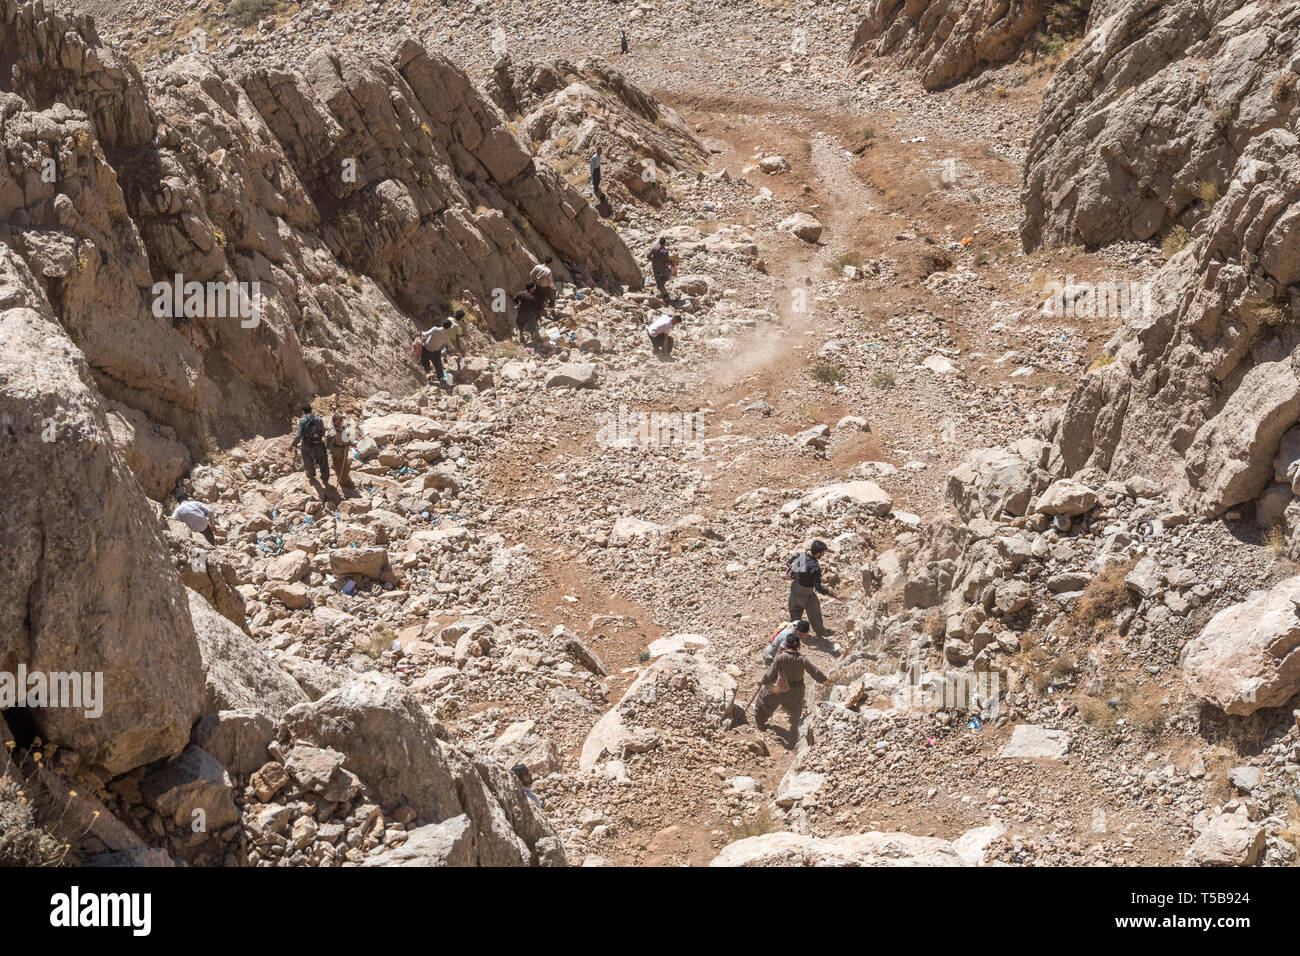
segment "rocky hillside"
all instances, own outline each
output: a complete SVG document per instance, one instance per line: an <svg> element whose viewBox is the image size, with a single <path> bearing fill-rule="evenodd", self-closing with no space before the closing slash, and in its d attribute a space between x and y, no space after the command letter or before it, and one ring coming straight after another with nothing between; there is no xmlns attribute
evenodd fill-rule
<svg viewBox="0 0 1300 956"><path fill-rule="evenodd" d="M876 58L887 57L901 66L917 70L926 89L936 90L973 77L984 67L1005 62L1018 56L1044 22L1047 0L946 0L937 3L926 0L873 0L856 30L850 51L851 63L864 66Z"/></svg>
<svg viewBox="0 0 1300 956"><path fill-rule="evenodd" d="M416 382L406 357L414 322L427 323L455 298L471 308L493 332L504 328L504 317L491 311L494 289L517 289L537 258L554 255L559 279L585 283L639 283L639 272L621 241L577 192L532 158L526 143L451 63L407 41L385 59L320 49L295 72L251 67L237 76L201 55L186 56L147 76L99 41L92 23L6 0L0 8L4 144L0 239L25 259L114 409L126 456L151 495L161 496L195 455L258 429L281 427L292 401L314 394L380 387L409 388ZM167 315L154 284L184 282L225 282L258 283L258 316Z"/></svg>
<svg viewBox="0 0 1300 956"><path fill-rule="evenodd" d="M860 24L843 5L695 0L684 5L393 0L260 6L246 23L228 5L97 1L115 42L102 44L90 22L0 0L1 143L0 428L16 503L0 526L0 668L102 672L105 710L9 707L0 726L0 820L18 819L17 788L38 796L23 859L202 865L1129 865L1292 866L1300 851L1300 372L1295 366L1297 139L1288 105L1291 5L1095 2L1077 47L1083 3L875 3ZM805 654L829 679L808 689L805 712L754 724L761 648L787 614L785 558L822 539L827 634L806 640ZM308 482L289 445L286 410L306 397L353 422L352 487ZM178 274L262 284L267 306L256 322L154 311L153 284ZM536 342L515 343L491 299L549 255L563 286ZM474 314L464 353L448 357L451 389L422 382L409 357L410 334L456 301ZM168 517L178 488L215 509L215 541ZM666 294L642 283L639 265L659 235L678 257ZM644 326L667 311L677 317L671 361L653 356ZM586 155L605 154L605 202L590 206Z"/></svg>
<svg viewBox="0 0 1300 956"><path fill-rule="evenodd" d="M1026 162L1022 235L1027 250L1044 244L1079 243L1093 246L1118 240L1162 238L1177 227L1189 229L1208 215L1231 181L1239 159L1253 139L1274 128L1294 128L1298 61L1294 38L1300 10L1296 5L1223 0L1206 4L1132 1L1093 6L1084 38L1044 90L1042 109Z"/></svg>

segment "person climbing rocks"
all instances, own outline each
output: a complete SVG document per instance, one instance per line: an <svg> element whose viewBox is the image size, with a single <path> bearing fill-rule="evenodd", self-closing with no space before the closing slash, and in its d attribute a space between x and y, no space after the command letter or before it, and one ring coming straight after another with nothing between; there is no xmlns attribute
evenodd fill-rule
<svg viewBox="0 0 1300 956"><path fill-rule="evenodd" d="M445 373L442 357L442 351L451 344L450 336L447 330L450 319L444 319L441 324L435 322L429 329L422 334L422 363L427 373L431 364L438 387L444 390L448 388L445 378Z"/></svg>
<svg viewBox="0 0 1300 956"><path fill-rule="evenodd" d="M625 56L628 52L628 39L625 31L620 30L620 54Z"/></svg>
<svg viewBox="0 0 1300 956"><path fill-rule="evenodd" d="M304 471L310 480L315 482L319 473L321 483L328 485L330 478L328 456L324 445L325 429L324 423L318 416L314 415L310 404L303 404L302 409L302 416L299 420L297 432L291 444L291 448L296 449L301 443Z"/></svg>
<svg viewBox="0 0 1300 956"><path fill-rule="evenodd" d="M668 247L668 239L661 236L646 256L650 262L655 283L661 296L667 300L668 295L666 284L672 274L672 257Z"/></svg>
<svg viewBox="0 0 1300 956"><path fill-rule="evenodd" d="M797 636L801 642L810 632L809 622L802 619L788 622L776 631L764 650L762 656L764 665L770 666L777 655L783 648L785 639L793 634Z"/></svg>
<svg viewBox="0 0 1300 956"><path fill-rule="evenodd" d="M466 347L464 339L465 327L464 323L466 314L465 309L459 309L443 322L449 339L448 355L455 354L458 359L457 366L458 370L462 367L464 358L466 354Z"/></svg>
<svg viewBox="0 0 1300 956"><path fill-rule="evenodd" d="M664 312L648 326L647 332L653 347L654 354L661 360L667 360L671 358L674 345L674 340L670 333L675 324L676 319L671 313Z"/></svg>
<svg viewBox="0 0 1300 956"><path fill-rule="evenodd" d="M511 769L522 785L527 798L540 808L544 807L543 801L532 791L531 787L533 780L531 772L525 764L516 764Z"/></svg>
<svg viewBox="0 0 1300 956"><path fill-rule="evenodd" d="M211 544L215 545L216 541L211 522L214 516L213 512L209 507L198 501L190 500L184 492L177 492L176 497L178 505L171 515L173 519L180 520L192 531L201 534Z"/></svg>
<svg viewBox="0 0 1300 956"><path fill-rule="evenodd" d="M521 344L525 341L526 332L535 345L540 343L538 320L544 299L535 282L530 280L524 289L513 298L517 311L515 320Z"/></svg>
<svg viewBox="0 0 1300 956"><path fill-rule="evenodd" d="M350 477L351 452L355 444L352 427L346 423L343 415L336 411L331 418L331 426L326 433L324 443L329 452L333 467L341 488L351 488L355 487Z"/></svg>
<svg viewBox="0 0 1300 956"><path fill-rule="evenodd" d="M599 148L597 148L589 158L589 166L593 191L598 198L602 198L602 193L600 188L601 174L601 164L602 160Z"/></svg>
<svg viewBox="0 0 1300 956"><path fill-rule="evenodd" d="M818 558L827 551L826 543L814 539L808 551L797 553L790 558L786 565L787 577L790 581L787 608L791 620L797 620L805 615L817 637L829 637L834 635L834 631L826 628L823 622L819 595L826 595L842 601L842 597L828 590L822 583L822 572Z"/></svg>
<svg viewBox="0 0 1300 956"><path fill-rule="evenodd" d="M552 269L550 267L554 257L547 256L543 263L538 263L532 270L529 277L543 297L543 308L553 308L557 299L557 291Z"/></svg>
<svg viewBox="0 0 1300 956"><path fill-rule="evenodd" d="M767 722L778 707L786 711L789 716L791 734L797 733L798 724L803 712L805 689L805 675L810 676L820 683L825 683L827 678L811 661L800 653L801 644L798 631L793 631L784 637L781 650L775 657L762 679L756 702L755 723L760 732L766 730Z"/></svg>

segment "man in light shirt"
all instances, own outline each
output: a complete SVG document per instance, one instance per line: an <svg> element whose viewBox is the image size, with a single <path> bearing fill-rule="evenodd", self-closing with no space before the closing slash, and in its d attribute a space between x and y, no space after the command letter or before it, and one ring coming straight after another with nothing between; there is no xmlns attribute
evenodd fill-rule
<svg viewBox="0 0 1300 956"><path fill-rule="evenodd" d="M214 532L211 526L211 520L214 514L210 508L200 502L189 500L187 495L182 492L178 492L175 497L179 504L170 517L182 521L191 531L202 534L205 539L211 544L216 544Z"/></svg>
<svg viewBox="0 0 1300 956"><path fill-rule="evenodd" d="M655 355L662 360L670 359L674 345L673 337L669 334L674 326L676 319L671 313L664 312L648 326L647 330Z"/></svg>
<svg viewBox="0 0 1300 956"><path fill-rule="evenodd" d="M453 320L449 318L444 320L441 324L436 323L428 330L422 334L422 361L427 373L430 363L436 375L436 380L439 387L446 390L445 374L442 359L442 351L450 345L450 336L447 329Z"/></svg>
<svg viewBox="0 0 1300 956"><path fill-rule="evenodd" d="M530 273L529 279L536 284L538 291L543 295L543 307L553 308L557 298L557 292L554 277L550 265L553 261L553 257L548 256L543 263L537 264Z"/></svg>

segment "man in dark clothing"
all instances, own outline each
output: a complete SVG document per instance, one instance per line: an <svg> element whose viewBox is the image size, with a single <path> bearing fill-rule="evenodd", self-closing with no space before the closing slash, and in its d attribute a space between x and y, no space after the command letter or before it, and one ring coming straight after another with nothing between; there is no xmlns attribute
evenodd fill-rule
<svg viewBox="0 0 1300 956"><path fill-rule="evenodd" d="M297 432L290 447L296 449L301 442L304 470L311 481L316 482L318 471L323 484L329 484L330 476L328 456L324 443L326 430L324 422L312 413L310 404L303 404L302 409L303 415L299 422Z"/></svg>
<svg viewBox="0 0 1300 956"><path fill-rule="evenodd" d="M529 281L524 290L517 294L513 300L517 308L516 323L522 345L524 341L526 331L535 345L541 341L538 326L538 320L545 298L534 282Z"/></svg>
<svg viewBox="0 0 1300 956"><path fill-rule="evenodd" d="M601 173L601 157L600 150L597 148L589 158L589 166L593 191L598 198L602 196L600 187Z"/></svg>
<svg viewBox="0 0 1300 956"><path fill-rule="evenodd" d="M650 251L647 257L651 263L655 283L661 296L667 298L666 282L671 278L671 255L667 247L667 237L660 237L657 244Z"/></svg>
<svg viewBox="0 0 1300 956"><path fill-rule="evenodd" d="M763 677L756 703L755 724L760 731L765 730L767 722L778 707L786 711L790 718L791 734L796 733L803 710L805 674L811 676L821 684L828 679L814 664L801 654L799 636L796 632L786 636L783 649L776 657ZM782 684L789 686L786 691L777 690Z"/></svg>
<svg viewBox="0 0 1300 956"><path fill-rule="evenodd" d="M621 55L624 55L628 53L628 40L625 31L620 30L620 35Z"/></svg>
<svg viewBox="0 0 1300 956"><path fill-rule="evenodd" d="M799 620L805 614L815 634L820 637L830 637L835 633L823 625L819 595L827 595L839 601L844 598L829 591L822 583L818 557L826 552L827 546L821 540L814 540L808 552L801 552L791 557L787 565L787 574L791 581L788 597L788 611L791 620Z"/></svg>

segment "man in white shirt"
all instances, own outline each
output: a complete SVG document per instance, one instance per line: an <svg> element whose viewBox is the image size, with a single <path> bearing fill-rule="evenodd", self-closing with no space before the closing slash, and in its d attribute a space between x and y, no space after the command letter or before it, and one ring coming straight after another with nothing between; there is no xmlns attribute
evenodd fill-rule
<svg viewBox="0 0 1300 956"><path fill-rule="evenodd" d="M536 284L544 299L544 307L554 308L557 297L557 292L553 272L549 265L553 262L553 257L548 256L543 263L537 264L530 273L529 279Z"/></svg>
<svg viewBox="0 0 1300 956"><path fill-rule="evenodd" d="M189 500L186 494L179 491L176 495L178 505L171 515L173 519L182 521L191 531L202 534L210 544L217 544L211 524L211 520L214 516L212 510L200 502Z"/></svg>
<svg viewBox="0 0 1300 956"><path fill-rule="evenodd" d="M442 351L451 344L450 336L446 328L454 321L449 318L445 320L440 324L436 322L427 331L422 334L422 361L427 371L431 363L436 376L437 385L442 389L446 389L445 374L442 359Z"/></svg>
<svg viewBox="0 0 1300 956"><path fill-rule="evenodd" d="M669 334L674 326L676 318L668 312L663 313L648 326L647 330L655 355L662 360L668 360L671 356L674 345L673 337Z"/></svg>

